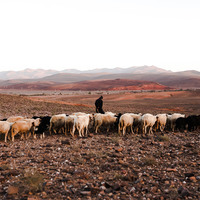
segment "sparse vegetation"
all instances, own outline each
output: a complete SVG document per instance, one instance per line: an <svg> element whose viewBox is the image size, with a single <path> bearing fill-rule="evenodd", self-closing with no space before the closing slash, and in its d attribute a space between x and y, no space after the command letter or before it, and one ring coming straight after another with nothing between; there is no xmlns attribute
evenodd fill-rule
<svg viewBox="0 0 200 200"><path fill-rule="evenodd" d="M150 156L148 157L146 157L142 159L142 160L144 164L145 165L150 166L156 164L156 159L154 157Z"/></svg>
<svg viewBox="0 0 200 200"><path fill-rule="evenodd" d="M40 190L42 190L42 184L44 180L42 175L34 169L33 168L29 168L25 170L24 170L20 177L19 187L23 188L24 192L28 192L35 193Z"/></svg>
<svg viewBox="0 0 200 200"><path fill-rule="evenodd" d="M157 140L164 142L168 142L170 140L168 136L166 135L159 135L157 138Z"/></svg>
<svg viewBox="0 0 200 200"><path fill-rule="evenodd" d="M115 136L113 137L109 140L113 143L119 143L120 142L120 138Z"/></svg>
<svg viewBox="0 0 200 200"><path fill-rule="evenodd" d="M115 172L114 176L114 180L118 180L123 179L123 175L119 173Z"/></svg>
<svg viewBox="0 0 200 200"><path fill-rule="evenodd" d="M6 170L10 169L10 166L7 164L4 164L0 165L0 167L1 170Z"/></svg>

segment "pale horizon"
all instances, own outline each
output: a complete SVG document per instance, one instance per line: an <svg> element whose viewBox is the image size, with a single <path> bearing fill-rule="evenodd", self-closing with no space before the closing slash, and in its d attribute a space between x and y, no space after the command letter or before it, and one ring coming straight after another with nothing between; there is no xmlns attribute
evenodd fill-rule
<svg viewBox="0 0 200 200"><path fill-rule="evenodd" d="M101 68L95 68L91 69L93 68L86 70L88 69L79 69L73 68L58 70L54 69L50 69L36 68L26 68L19 70L0 70L0 72L4 72L9 71L17 72L27 70L49 70L56 71L60 72L66 70L78 70L82 72L90 70L108 69L112 69L110 70L118 68L125 69L132 68L130 67L117 67L109 68L103 67ZM194 71L200 72L200 70L192 69L183 70L175 71L165 69L152 65L153 67L157 67L157 68L165 70L171 72L175 72L173 73L178 72L191 71L195 70ZM147 66L148 67L152 67L150 66L145 65L143 66L131 66L133 67L137 67L135 68Z"/></svg>
<svg viewBox="0 0 200 200"><path fill-rule="evenodd" d="M55 70L60 71L67 69L75 69L83 71L100 68L128 68L134 66L155 66L162 69L169 70L173 72L191 70L200 71L200 59L199 55L200 37L200 30L198 26L200 17L200 1L196 0L179 0L169 1L143 0L139 1L133 0L105 0L97 1L87 0L83 1L79 0L21 0L17 1L11 0L1 0L0 3L1 30L0 35L0 71L20 71L28 68L33 69Z"/></svg>

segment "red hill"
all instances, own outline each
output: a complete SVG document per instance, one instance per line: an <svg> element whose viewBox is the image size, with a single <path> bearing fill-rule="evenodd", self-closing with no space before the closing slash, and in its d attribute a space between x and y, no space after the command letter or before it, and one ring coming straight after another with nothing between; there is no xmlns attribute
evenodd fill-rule
<svg viewBox="0 0 200 200"><path fill-rule="evenodd" d="M117 79L113 80L87 81L83 81L75 83L67 84L61 84L49 87L48 89L65 90L79 90L86 91L105 90L160 90L171 89L171 88L160 84L156 82L150 81L133 80L125 79Z"/></svg>

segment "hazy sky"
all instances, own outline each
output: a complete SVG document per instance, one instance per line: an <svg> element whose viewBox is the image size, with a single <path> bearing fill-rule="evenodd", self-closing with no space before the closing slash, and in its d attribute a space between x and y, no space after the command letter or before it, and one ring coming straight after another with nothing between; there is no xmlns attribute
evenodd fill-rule
<svg viewBox="0 0 200 200"><path fill-rule="evenodd" d="M36 68L61 70L75 68L81 70L99 68L110 68L121 67L125 68L133 66L154 65L161 68L176 71L191 70L191 69L200 71L200 0L0 0L0 71L13 70L17 71L28 68L37 69Z"/></svg>

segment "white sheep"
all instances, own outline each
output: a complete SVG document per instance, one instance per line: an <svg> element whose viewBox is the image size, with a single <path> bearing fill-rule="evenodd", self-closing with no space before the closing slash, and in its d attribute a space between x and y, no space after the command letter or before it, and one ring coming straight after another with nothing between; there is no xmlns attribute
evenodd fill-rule
<svg viewBox="0 0 200 200"><path fill-rule="evenodd" d="M129 127L130 127L132 135L134 133L133 130L133 124L136 118L137 119L141 117L141 115L139 115L131 113L126 113L122 115L119 120L118 129L119 134L122 134L120 133L122 128L123 132L123 134L124 136L126 132L126 128Z"/></svg>
<svg viewBox="0 0 200 200"><path fill-rule="evenodd" d="M64 129L65 125L66 114L60 114L56 115L53 115L50 120L50 129L49 127L50 134L51 136L52 130L55 134L56 133L60 132L58 131L62 129L63 134L64 133Z"/></svg>
<svg viewBox="0 0 200 200"><path fill-rule="evenodd" d="M19 116L12 116L8 118L7 121L8 122L12 123L17 121L25 119L25 117Z"/></svg>
<svg viewBox="0 0 200 200"><path fill-rule="evenodd" d="M10 123L6 121L0 121L0 134L5 134L5 142L7 142L7 138L10 128Z"/></svg>
<svg viewBox="0 0 200 200"><path fill-rule="evenodd" d="M79 133L79 137L86 136L87 136L88 128L90 121L92 121L93 117L93 115L92 114L84 114L86 115L81 115L76 117L75 119L74 117L74 123L72 133L73 138L74 136L75 129L77 129ZM84 135L84 131L85 129L85 133Z"/></svg>
<svg viewBox="0 0 200 200"><path fill-rule="evenodd" d="M149 127L149 133L153 133L152 128L157 120L157 117L151 114L147 113L148 114L144 114L141 118L141 124L143 129L142 129L145 134L147 133L147 127Z"/></svg>
<svg viewBox="0 0 200 200"><path fill-rule="evenodd" d="M76 113L72 113L72 115L81 116L82 115L86 115L86 113L82 112L74 112Z"/></svg>
<svg viewBox="0 0 200 200"><path fill-rule="evenodd" d="M27 118L29 119L24 119L22 120L30 123L34 123L35 127L35 131L36 131L38 126L40 125L41 119L40 118L32 119L31 119ZM33 138L36 138L36 135L33 135Z"/></svg>
<svg viewBox="0 0 200 200"><path fill-rule="evenodd" d="M73 130L74 120L77 116L73 114L68 116L65 118L65 137L67 135L67 131L69 131L72 136L75 136L73 134Z"/></svg>
<svg viewBox="0 0 200 200"><path fill-rule="evenodd" d="M115 115L117 114L109 111L108 111L106 112L105 113L105 114L109 114L114 116Z"/></svg>
<svg viewBox="0 0 200 200"><path fill-rule="evenodd" d="M158 114L156 115L157 119L157 125L156 130L158 129L158 125L159 127L161 132L164 131L165 126L167 122L167 114Z"/></svg>
<svg viewBox="0 0 200 200"><path fill-rule="evenodd" d="M116 117L112 114L104 114L98 113L94 115L95 125L94 123L95 133L97 133L98 128L102 125L106 125L107 127L107 133L109 130L111 125L113 125L116 121L117 123L117 117Z"/></svg>
<svg viewBox="0 0 200 200"><path fill-rule="evenodd" d="M133 127L134 128L134 132L138 132L137 133L139 132L139 128L141 125L141 119L142 113L138 113L140 114L135 114L134 118Z"/></svg>
<svg viewBox="0 0 200 200"><path fill-rule="evenodd" d="M30 137L31 133L34 135L34 130L35 126L34 122L18 121L14 123L13 123L11 127L11 135L13 143L14 141L14 136L19 133L20 133L22 137L25 133L26 138L28 133L29 133L28 139Z"/></svg>

